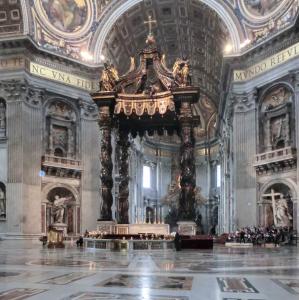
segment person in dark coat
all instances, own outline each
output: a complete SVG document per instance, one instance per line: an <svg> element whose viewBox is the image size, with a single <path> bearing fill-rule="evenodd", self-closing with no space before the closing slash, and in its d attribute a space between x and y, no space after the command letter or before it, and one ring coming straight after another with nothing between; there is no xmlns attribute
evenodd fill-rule
<svg viewBox="0 0 299 300"><path fill-rule="evenodd" d="M176 232L174 240L175 247L176 251L181 251L181 244L182 240L181 237L178 232Z"/></svg>

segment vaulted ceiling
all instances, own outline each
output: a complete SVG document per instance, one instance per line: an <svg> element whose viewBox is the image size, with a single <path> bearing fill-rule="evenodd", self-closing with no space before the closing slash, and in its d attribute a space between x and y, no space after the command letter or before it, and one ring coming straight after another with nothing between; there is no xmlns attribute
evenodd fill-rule
<svg viewBox="0 0 299 300"><path fill-rule="evenodd" d="M181 58L185 57L189 59L191 64L193 77L193 83L201 87L202 94L204 94L216 104L218 103L220 91L219 91L221 72L224 45L229 36L224 24L215 12L206 5L198 1L180 0L152 0L150 1L144 1L136 5L119 18L107 36L103 53L107 59L108 57L118 68L120 73L124 73L128 70L130 62L129 56L137 57L138 49L143 49L148 31L148 27L144 22L150 15L157 21L153 28L159 50L166 55L166 61L170 69L177 58Z"/></svg>
<svg viewBox="0 0 299 300"><path fill-rule="evenodd" d="M102 51L105 44L107 36L119 18L129 11L133 11L142 2L147 7L159 5L165 7L164 13L159 15L167 16L167 8L173 5L172 0L0 0L0 39L5 39L12 36L29 36L36 42L38 46L47 50L69 58L79 60L83 63L100 64ZM297 17L298 11L298 0L178 0L176 4L187 8L200 2L207 5L219 15L228 30L232 47L231 54L235 55L252 48L293 25ZM79 55L83 50L89 53L90 57Z"/></svg>
<svg viewBox="0 0 299 300"><path fill-rule="evenodd" d="M167 65L170 69L177 57L186 57L190 59L194 84L199 85L202 93L201 100L197 105L193 107L195 113L200 114L202 123L197 132L197 137L201 138L213 135L221 92L220 86L224 45L230 50L225 54L234 55L240 55L294 25L298 12L298 0L140 0L0 0L0 40L28 37L41 49L80 63L91 66L101 66L105 60L109 60L115 64L122 74L129 68L129 56L136 56L138 49L143 48L148 29L144 23L150 14L157 22L154 28L154 33L161 52L165 54Z"/></svg>

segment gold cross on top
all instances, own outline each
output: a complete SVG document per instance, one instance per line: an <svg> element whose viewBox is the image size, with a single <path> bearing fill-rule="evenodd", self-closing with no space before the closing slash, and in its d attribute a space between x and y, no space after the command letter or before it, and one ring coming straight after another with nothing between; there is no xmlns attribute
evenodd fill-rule
<svg viewBox="0 0 299 300"><path fill-rule="evenodd" d="M144 24L148 24L149 28L149 34L147 35L151 36L152 34L152 24L156 24L157 22L156 20L152 20L152 16L150 14L148 17L148 21L144 21Z"/></svg>

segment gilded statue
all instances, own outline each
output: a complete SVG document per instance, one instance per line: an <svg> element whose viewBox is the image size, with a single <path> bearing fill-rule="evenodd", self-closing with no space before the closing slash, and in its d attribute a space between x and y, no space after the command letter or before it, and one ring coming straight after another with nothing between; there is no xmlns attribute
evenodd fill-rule
<svg viewBox="0 0 299 300"><path fill-rule="evenodd" d="M109 64L105 63L104 65L104 69L101 76L100 81L100 90L103 91L112 91L114 90L116 85L119 80L119 77L117 69L115 68L113 64Z"/></svg>
<svg viewBox="0 0 299 300"><path fill-rule="evenodd" d="M191 84L190 69L190 65L188 60L181 59L177 59L173 66L173 76L175 81L177 85L183 87L188 86Z"/></svg>

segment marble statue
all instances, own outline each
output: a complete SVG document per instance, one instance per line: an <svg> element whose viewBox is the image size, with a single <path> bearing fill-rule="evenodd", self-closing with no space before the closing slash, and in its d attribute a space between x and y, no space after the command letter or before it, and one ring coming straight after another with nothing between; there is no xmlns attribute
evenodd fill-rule
<svg viewBox="0 0 299 300"><path fill-rule="evenodd" d="M277 200L276 200L274 212L275 224L278 226L286 227L290 227L291 225L292 216L290 215L288 205L286 199L281 195L279 199Z"/></svg>
<svg viewBox="0 0 299 300"><path fill-rule="evenodd" d="M283 132L283 119L281 118L274 120L271 125L271 144L274 145L275 145L278 140L282 138Z"/></svg>
<svg viewBox="0 0 299 300"><path fill-rule="evenodd" d="M0 129L5 129L6 127L6 110L5 106L3 102L0 102Z"/></svg>
<svg viewBox="0 0 299 300"><path fill-rule="evenodd" d="M5 198L5 194L1 187L0 188L0 217L5 217L6 213L5 210L5 206L6 202L5 204L6 199Z"/></svg>
<svg viewBox="0 0 299 300"><path fill-rule="evenodd" d="M53 213L54 223L63 223L64 219L66 204L72 199L71 195L70 197L60 197L57 195L55 195L55 198L53 204Z"/></svg>

